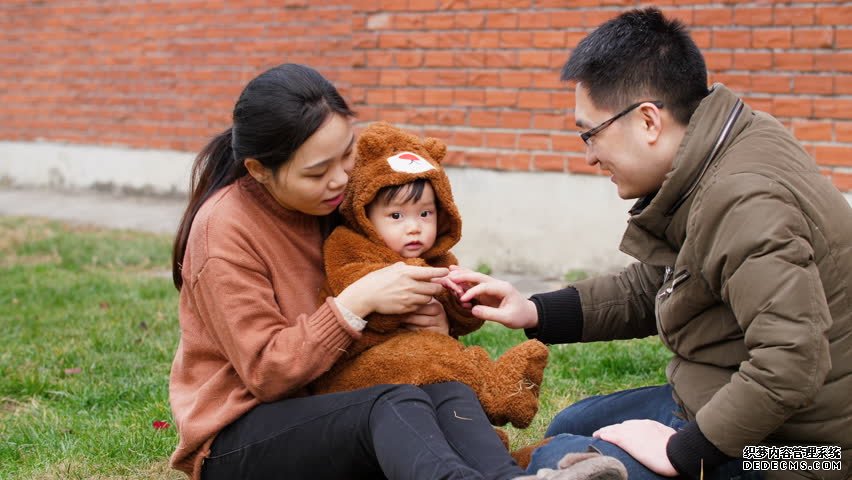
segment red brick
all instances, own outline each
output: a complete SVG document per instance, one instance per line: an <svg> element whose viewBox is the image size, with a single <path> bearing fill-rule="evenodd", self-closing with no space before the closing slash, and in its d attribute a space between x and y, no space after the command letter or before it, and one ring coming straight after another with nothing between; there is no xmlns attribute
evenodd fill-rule
<svg viewBox="0 0 852 480"><path fill-rule="evenodd" d="M564 48L566 45L566 37L564 32L556 31L538 31L533 33L532 45L537 48Z"/></svg>
<svg viewBox="0 0 852 480"><path fill-rule="evenodd" d="M536 30L546 29L550 28L551 16L553 16L553 12L520 12L517 14L518 20L518 25L519 29Z"/></svg>
<svg viewBox="0 0 852 480"><path fill-rule="evenodd" d="M525 129L530 127L532 117L531 113L523 111L504 111L500 113L500 126L503 128L514 128Z"/></svg>
<svg viewBox="0 0 852 480"><path fill-rule="evenodd" d="M737 7L734 9L733 22L739 25L771 25L773 21L773 9L770 7Z"/></svg>
<svg viewBox="0 0 852 480"><path fill-rule="evenodd" d="M836 75L834 81L834 93L840 95L848 95L852 94L852 76L846 75Z"/></svg>
<svg viewBox="0 0 852 480"><path fill-rule="evenodd" d="M486 66L492 68L510 68L516 66L518 57L517 53L512 51L503 51L499 52L490 52L486 53Z"/></svg>
<svg viewBox="0 0 852 480"><path fill-rule="evenodd" d="M742 52L735 52L733 58L733 62L734 68L744 70L769 70L772 66L772 53Z"/></svg>
<svg viewBox="0 0 852 480"><path fill-rule="evenodd" d="M442 160L442 165L447 166L460 166L464 165L464 153L460 151L448 151L443 161Z"/></svg>
<svg viewBox="0 0 852 480"><path fill-rule="evenodd" d="M517 15L513 13L486 13L486 27L490 29L513 29L517 28L517 21L518 23Z"/></svg>
<svg viewBox="0 0 852 480"><path fill-rule="evenodd" d="M841 49L852 49L852 29L838 27L836 31L836 48Z"/></svg>
<svg viewBox="0 0 852 480"><path fill-rule="evenodd" d="M521 31L502 31L500 34L500 48L527 48L533 43L533 36L531 32Z"/></svg>
<svg viewBox="0 0 852 480"><path fill-rule="evenodd" d="M512 154L501 154L498 159L498 168L513 171L529 171L532 166L531 157L529 154L521 153L514 153Z"/></svg>
<svg viewBox="0 0 852 480"><path fill-rule="evenodd" d="M466 165L477 168L496 169L497 167L497 154L490 152L467 152L465 158Z"/></svg>
<svg viewBox="0 0 852 480"><path fill-rule="evenodd" d="M824 28L820 29L794 29L792 45L795 48L832 48L834 41L834 31L830 28Z"/></svg>
<svg viewBox="0 0 852 480"><path fill-rule="evenodd" d="M790 117L808 117L812 114L813 108L812 100L807 98L797 97L775 97L773 100L773 107L772 111L775 116Z"/></svg>
<svg viewBox="0 0 852 480"><path fill-rule="evenodd" d="M519 94L518 108L533 108L548 109L553 107L551 94L547 92L524 91Z"/></svg>
<svg viewBox="0 0 852 480"><path fill-rule="evenodd" d="M472 31L469 36L469 43L472 48L486 49L487 48L498 48L500 44L499 33L497 32L482 32Z"/></svg>
<svg viewBox="0 0 852 480"><path fill-rule="evenodd" d="M437 10L439 7L439 2L436 0L408 0L408 9L416 11L424 11Z"/></svg>
<svg viewBox="0 0 852 480"><path fill-rule="evenodd" d="M387 104L392 104L394 101L394 93L393 89L386 88L382 89L371 89L367 90L367 102L372 105Z"/></svg>
<svg viewBox="0 0 852 480"><path fill-rule="evenodd" d="M792 121L792 130L795 136L801 141L832 141L833 126L831 122L823 121L799 120Z"/></svg>
<svg viewBox="0 0 852 480"><path fill-rule="evenodd" d="M499 73L495 71L472 71L470 75L467 83L472 86L496 87L500 86Z"/></svg>
<svg viewBox="0 0 852 480"><path fill-rule="evenodd" d="M417 51L405 51L401 52L396 52L394 55L396 63L398 66L406 68L418 67L422 65L424 61L424 57L423 52Z"/></svg>
<svg viewBox="0 0 852 480"><path fill-rule="evenodd" d="M499 115L496 111L471 110L469 114L469 125L473 127L496 127L500 126ZM488 96L490 92L486 90L486 103L488 100Z"/></svg>
<svg viewBox="0 0 852 480"><path fill-rule="evenodd" d="M788 93L792 91L792 81L790 75L750 75L751 83L751 92L770 93Z"/></svg>
<svg viewBox="0 0 852 480"><path fill-rule="evenodd" d="M401 86L407 84L408 72L404 70L383 70L380 75L380 84L383 86Z"/></svg>
<svg viewBox="0 0 852 480"><path fill-rule="evenodd" d="M423 51L424 65L428 67L450 67L455 65L454 53L450 51L429 51L424 53Z"/></svg>
<svg viewBox="0 0 852 480"><path fill-rule="evenodd" d="M794 77L794 92L799 93L832 94L834 90L834 80L832 76L812 75L802 75Z"/></svg>
<svg viewBox="0 0 852 480"><path fill-rule="evenodd" d="M406 106L411 105L422 105L424 102L424 91L421 89L395 89L394 98L395 103Z"/></svg>
<svg viewBox="0 0 852 480"><path fill-rule="evenodd" d="M819 165L836 166L852 167L852 146L822 145L814 145L814 157Z"/></svg>
<svg viewBox="0 0 852 480"><path fill-rule="evenodd" d="M465 89L455 89L453 95L453 100L456 105L460 105L481 106L485 100L485 91L480 89L471 90Z"/></svg>
<svg viewBox="0 0 852 480"><path fill-rule="evenodd" d="M546 51L538 51L532 50L523 52L519 57L518 66L522 68L531 67L535 68L540 67L548 67L550 64L550 53Z"/></svg>
<svg viewBox="0 0 852 480"><path fill-rule="evenodd" d="M544 171L565 172L565 157L561 155L545 154L535 154L533 158L533 170Z"/></svg>
<svg viewBox="0 0 852 480"><path fill-rule="evenodd" d="M575 10L563 10L552 12L550 18L550 26L555 29L562 28L562 29L569 28L577 28L585 25L585 20L582 12Z"/></svg>
<svg viewBox="0 0 852 480"><path fill-rule="evenodd" d="M524 133L520 135L518 143L518 148L522 150L551 150L550 134Z"/></svg>
<svg viewBox="0 0 852 480"><path fill-rule="evenodd" d="M533 117L533 128L540 129L557 131L564 128L565 120L565 115L557 114L535 113Z"/></svg>
<svg viewBox="0 0 852 480"><path fill-rule="evenodd" d="M424 16L424 27L429 30L448 30L454 28L455 24L455 16L451 14L434 14Z"/></svg>
<svg viewBox="0 0 852 480"><path fill-rule="evenodd" d="M517 135L513 133L493 132L487 132L485 135L485 145L490 148L494 148L515 149L517 142Z"/></svg>
<svg viewBox="0 0 852 480"><path fill-rule="evenodd" d="M843 5L845 6L829 7L818 6L816 9L816 19L817 23L825 25L840 25L847 26L852 24L852 5Z"/></svg>
<svg viewBox="0 0 852 480"><path fill-rule="evenodd" d="M452 143L454 146L475 147L482 147L484 144L484 135L478 130L456 130L453 135Z"/></svg>
<svg viewBox="0 0 852 480"><path fill-rule="evenodd" d="M480 51L463 51L453 53L453 65L457 67L472 68L480 68L485 66L485 53Z"/></svg>
<svg viewBox="0 0 852 480"><path fill-rule="evenodd" d="M500 84L502 87L529 88L532 84L532 74L526 71L505 71L500 73Z"/></svg>
<svg viewBox="0 0 852 480"><path fill-rule="evenodd" d="M454 17L454 25L456 28L469 29L473 30L482 28L485 24L485 15L481 13L456 13Z"/></svg>
<svg viewBox="0 0 852 480"><path fill-rule="evenodd" d="M838 121L834 123L834 132L836 141L839 142L852 143L852 122L842 122Z"/></svg>
<svg viewBox="0 0 852 480"><path fill-rule="evenodd" d="M744 29L742 30L717 30L712 32L712 44L713 48L742 48L747 45L751 45L751 39L752 31Z"/></svg>
<svg viewBox="0 0 852 480"><path fill-rule="evenodd" d="M707 29L696 29L690 31L690 35L698 47L698 48L702 50L709 49L712 44L712 34L711 30ZM573 43L569 45L573 45Z"/></svg>
<svg viewBox="0 0 852 480"><path fill-rule="evenodd" d="M733 54L729 53L709 51L704 53L705 62L709 70L723 70L730 69L733 65Z"/></svg>
<svg viewBox="0 0 852 480"><path fill-rule="evenodd" d="M783 6L775 9L774 16L774 24L779 25L813 25L815 17L815 11L814 7L797 7Z"/></svg>
<svg viewBox="0 0 852 480"><path fill-rule="evenodd" d="M777 28L773 29L757 29L752 32L752 47L757 48L790 48L792 41L792 31L789 29L782 29Z"/></svg>
<svg viewBox="0 0 852 480"><path fill-rule="evenodd" d="M831 179L835 186L842 192L848 193L852 192L852 174L841 172L836 171L831 174Z"/></svg>
<svg viewBox="0 0 852 480"><path fill-rule="evenodd" d="M693 23L696 25L731 25L733 22L733 16L731 8L707 8L705 9L698 9L693 12Z"/></svg>
<svg viewBox="0 0 852 480"><path fill-rule="evenodd" d="M577 133L569 133L561 134L555 133L551 135L552 149L557 152L585 152L585 145Z"/></svg>
<svg viewBox="0 0 852 480"><path fill-rule="evenodd" d="M742 74L723 74L717 73L712 75L711 83L717 82L722 83L733 90L739 92L747 92L751 90L751 76Z"/></svg>
<svg viewBox="0 0 852 480"><path fill-rule="evenodd" d="M485 100L484 105L491 107L515 107L517 103L518 92L513 90L508 91L494 90L488 89L485 94Z"/></svg>
<svg viewBox="0 0 852 480"><path fill-rule="evenodd" d="M775 52L773 62L776 69L780 70L813 71L815 64L815 59L813 54L809 53L801 53Z"/></svg>
<svg viewBox="0 0 852 480"><path fill-rule="evenodd" d="M825 99L818 98L814 100L814 116L818 118L852 119L852 100L848 99L838 99L840 98Z"/></svg>
<svg viewBox="0 0 852 480"><path fill-rule="evenodd" d="M424 89L424 104L427 105L447 105L445 106L453 105L453 99L452 90L448 89Z"/></svg>
<svg viewBox="0 0 852 480"><path fill-rule="evenodd" d="M843 72L852 72L852 53L839 52L835 53L820 53L815 55L815 66L816 70Z"/></svg>

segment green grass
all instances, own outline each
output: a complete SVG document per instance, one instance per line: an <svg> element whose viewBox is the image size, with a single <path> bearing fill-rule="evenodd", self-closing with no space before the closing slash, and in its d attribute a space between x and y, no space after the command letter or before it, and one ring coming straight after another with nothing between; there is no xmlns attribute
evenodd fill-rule
<svg viewBox="0 0 852 480"><path fill-rule="evenodd" d="M73 227L44 220L0 217L0 428L0 479L82 479L97 478L182 479L183 475L168 469L167 460L177 441L175 429L155 430L152 421L172 422L168 403L168 373L179 334L176 307L177 296L169 277L170 238L140 233ZM663 382L663 368L668 355L656 339L600 344L553 346L543 386L541 411L531 427L523 431L507 428L517 447L541 438L549 418L573 401L589 395ZM525 339L523 333L491 325L465 338L467 343L483 345L493 357Z"/></svg>

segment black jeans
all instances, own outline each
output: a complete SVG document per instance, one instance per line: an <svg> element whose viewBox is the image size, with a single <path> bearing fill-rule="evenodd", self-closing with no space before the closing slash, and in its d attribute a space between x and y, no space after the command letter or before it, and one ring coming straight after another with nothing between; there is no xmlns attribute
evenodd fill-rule
<svg viewBox="0 0 852 480"><path fill-rule="evenodd" d="M475 394L465 384L450 382L419 387L408 385L381 385L357 391L290 399L259 405L220 432L212 444L210 456L203 462L202 480L239 479L422 479L508 479L525 474L511 458L487 419Z"/></svg>

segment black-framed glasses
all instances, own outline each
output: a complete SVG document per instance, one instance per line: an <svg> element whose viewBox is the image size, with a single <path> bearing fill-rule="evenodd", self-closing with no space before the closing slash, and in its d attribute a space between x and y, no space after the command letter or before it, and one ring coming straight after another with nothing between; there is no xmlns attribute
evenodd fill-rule
<svg viewBox="0 0 852 480"><path fill-rule="evenodd" d="M650 103L654 105L658 108L663 108L663 102L646 100L632 104L622 111L607 120L588 130L579 134L581 138L586 145L589 145L589 139L609 126L618 119L645 103Z"/></svg>

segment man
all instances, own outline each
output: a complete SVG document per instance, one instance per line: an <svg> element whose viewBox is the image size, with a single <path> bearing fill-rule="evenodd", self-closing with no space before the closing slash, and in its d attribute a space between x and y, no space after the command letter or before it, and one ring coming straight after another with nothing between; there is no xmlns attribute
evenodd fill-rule
<svg viewBox="0 0 852 480"><path fill-rule="evenodd" d="M803 463L756 463L766 478L849 479L852 453L852 222L852 209L788 132L772 116L752 110L722 84L707 90L706 68L701 53L679 22L668 20L656 8L629 11L597 28L576 47L562 72L562 80L576 82L575 116L587 149L587 162L610 172L621 198L637 198L620 249L639 260L618 274L581 281L565 289L524 299L511 285L468 270L455 269L449 277L455 284L473 286L461 296L462 301L479 300L473 314L515 328L526 328L528 336L549 343L587 342L657 335L674 354L667 371L668 384L585 399L556 416L546 435L556 437L535 453L530 469L549 466L564 453L592 448L623 460L631 480L677 476L710 479L744 478L760 474L739 458L788 459L814 445L808 458L843 458L820 472Z"/></svg>

